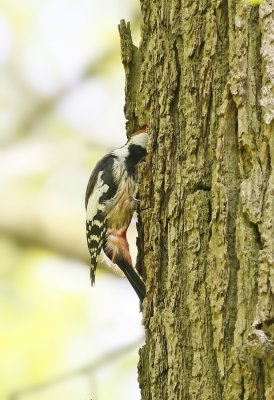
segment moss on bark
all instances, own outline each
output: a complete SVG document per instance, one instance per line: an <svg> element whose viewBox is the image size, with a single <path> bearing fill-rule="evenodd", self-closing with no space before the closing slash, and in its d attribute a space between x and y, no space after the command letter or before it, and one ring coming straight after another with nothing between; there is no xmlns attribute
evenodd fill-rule
<svg viewBox="0 0 274 400"><path fill-rule="evenodd" d="M142 0L142 38L139 49L132 44L129 27L122 23L120 27L123 61L126 73L126 112L128 132L146 123L150 136L150 156L140 170L141 189L139 253L147 288L147 296L143 305L143 321L146 331L146 343L140 352L139 379L143 400L222 399L274 399L274 140L274 108L273 1L264 0L259 7L253 7L244 1Z"/></svg>

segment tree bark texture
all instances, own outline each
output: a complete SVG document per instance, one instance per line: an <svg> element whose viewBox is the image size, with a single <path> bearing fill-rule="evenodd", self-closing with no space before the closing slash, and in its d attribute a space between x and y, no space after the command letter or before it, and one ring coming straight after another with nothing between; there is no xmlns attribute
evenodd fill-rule
<svg viewBox="0 0 274 400"><path fill-rule="evenodd" d="M245 1L141 0L142 19L140 48L133 45L129 26L122 21L120 27L122 58L126 73L126 111L128 133L146 123L150 136L149 150L150 155L140 169L140 183L139 264L143 265L142 275L146 281L147 293L142 309L147 342L140 351L139 376L142 400L227 399L274 399L274 108L274 0L264 0L260 6L252 6Z"/></svg>

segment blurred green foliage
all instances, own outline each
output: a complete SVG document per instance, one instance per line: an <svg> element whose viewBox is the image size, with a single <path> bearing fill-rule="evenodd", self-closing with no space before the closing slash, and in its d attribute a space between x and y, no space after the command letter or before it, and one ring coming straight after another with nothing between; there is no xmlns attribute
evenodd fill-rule
<svg viewBox="0 0 274 400"><path fill-rule="evenodd" d="M120 0L114 3L109 0L98 2L87 0L38 0L0 1L0 83L2 89L0 95L0 275L0 400L66 399L121 400L140 398L136 374L138 338L142 337L138 300L126 281L99 270L95 289L91 289L89 280L88 257L85 240L85 216L84 203L85 189L90 172L98 159L111 148L123 144L125 137L123 110L124 92L124 76L120 60L119 38L117 26L121 18L132 19L134 37L138 37L139 15L138 0Z"/></svg>

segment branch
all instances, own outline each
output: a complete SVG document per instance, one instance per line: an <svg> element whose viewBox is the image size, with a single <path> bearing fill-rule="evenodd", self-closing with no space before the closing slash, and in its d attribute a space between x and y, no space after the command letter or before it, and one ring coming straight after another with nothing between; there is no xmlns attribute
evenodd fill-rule
<svg viewBox="0 0 274 400"><path fill-rule="evenodd" d="M0 232L8 235L20 242L40 245L56 252L83 262L89 265L90 261L90 257L86 242L85 210L84 205L84 201L82 208L66 201L65 195L63 198L45 193L38 189L32 190L26 185L25 189L19 185L12 188L2 187L0 199ZM136 235L135 227L131 225L128 232L129 242L134 243ZM136 248L132 248L131 251L133 260L136 256ZM105 266L102 262L100 267ZM109 272L112 269L107 268Z"/></svg>
<svg viewBox="0 0 274 400"><path fill-rule="evenodd" d="M87 364L79 368L62 374L56 377L50 379L42 383L37 384L29 387L18 390L14 392L9 396L9 400L18 400L22 396L34 392L46 389L50 386L57 384L61 382L72 378L78 375L84 375L91 374L93 371L123 355L134 349L142 344L144 339L143 340L143 336L134 342L113 351L104 355L95 361Z"/></svg>
<svg viewBox="0 0 274 400"><path fill-rule="evenodd" d="M20 241L32 243L44 246L63 254L88 263L89 259L85 236L85 215L84 204L82 210L70 204L66 204L65 199L59 199L55 196L40 192L38 189L34 191L27 188L16 187L13 189L8 189L2 190L2 194L0 198L0 232L7 234Z"/></svg>

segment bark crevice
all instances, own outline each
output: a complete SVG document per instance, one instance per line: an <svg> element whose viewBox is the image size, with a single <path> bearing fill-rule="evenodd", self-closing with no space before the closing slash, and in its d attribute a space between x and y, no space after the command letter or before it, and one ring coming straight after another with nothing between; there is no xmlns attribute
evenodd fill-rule
<svg viewBox="0 0 274 400"><path fill-rule="evenodd" d="M139 378L143 400L236 400L240 399L271 400L274 396L274 363L273 359L274 315L274 270L273 266L274 208L273 198L274 188L273 102L274 94L272 45L274 4L272 0L264 0L259 8L250 6L247 2L234 0L209 2L205 0L197 1L142 0L142 39L138 50L133 47L128 33L125 48L128 53L123 58L126 71L126 114L132 124L145 120L150 134L149 155L145 165L140 168L140 236L138 240L139 256L147 286L147 297L143 304L143 320L146 331L146 343L140 352Z"/></svg>

